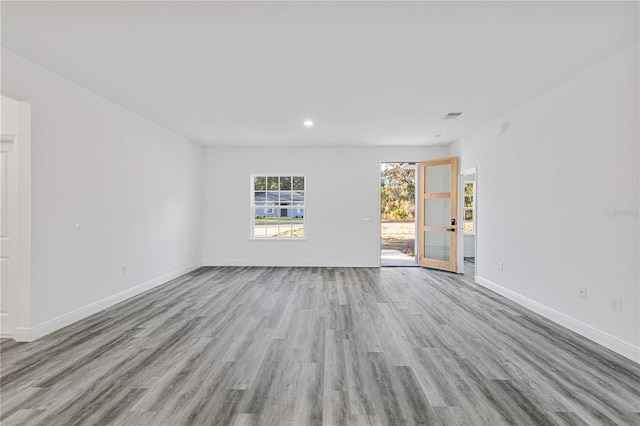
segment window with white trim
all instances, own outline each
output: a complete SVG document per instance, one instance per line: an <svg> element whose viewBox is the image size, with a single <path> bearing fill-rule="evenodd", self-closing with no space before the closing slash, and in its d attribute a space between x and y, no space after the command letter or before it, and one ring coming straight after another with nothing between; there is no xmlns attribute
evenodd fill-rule
<svg viewBox="0 0 640 426"><path fill-rule="evenodd" d="M475 234L475 182L471 181L465 181L464 184L464 234Z"/></svg>
<svg viewBox="0 0 640 426"><path fill-rule="evenodd" d="M297 175L256 175L251 175L251 202L252 216L251 237L256 239L267 238L305 238L305 230L305 177Z"/></svg>

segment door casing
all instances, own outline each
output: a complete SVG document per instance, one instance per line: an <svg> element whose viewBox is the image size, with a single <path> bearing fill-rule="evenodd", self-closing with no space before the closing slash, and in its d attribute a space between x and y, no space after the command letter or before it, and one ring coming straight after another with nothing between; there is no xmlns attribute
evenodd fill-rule
<svg viewBox="0 0 640 426"><path fill-rule="evenodd" d="M17 214L17 220L12 221L15 227L12 231L16 239L13 253L15 257L14 267L17 275L17 281L12 283L10 307L12 319L12 335L5 337L11 337L17 341L28 342L38 337L35 332L32 324L31 307L32 246L31 237L32 222L31 203L31 102L18 100L18 130L16 134L5 134L1 136L3 142L13 141L16 165L15 175L9 185L16 185L17 191L17 202L11 207Z"/></svg>
<svg viewBox="0 0 640 426"><path fill-rule="evenodd" d="M459 172L460 178L458 184L459 191L458 204L459 208L458 215L458 223L464 227L464 181L463 176L475 175L474 192L474 206L475 224L474 233L475 235L474 242L475 264L477 269L478 261L478 233L477 228L478 206L477 198L478 188L478 182L477 167L466 169ZM464 274L464 228L462 228L462 232L458 232L458 258L457 273Z"/></svg>
<svg viewBox="0 0 640 426"><path fill-rule="evenodd" d="M0 241L0 279L1 283L0 298L0 337L13 337L18 310L19 286L19 247L18 180L18 167L16 135L6 135L1 135L0 166L0 208L1 212Z"/></svg>

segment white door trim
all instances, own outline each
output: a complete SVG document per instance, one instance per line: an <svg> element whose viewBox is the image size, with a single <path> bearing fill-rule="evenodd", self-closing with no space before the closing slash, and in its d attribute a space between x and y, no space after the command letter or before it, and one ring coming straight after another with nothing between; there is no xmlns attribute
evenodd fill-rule
<svg viewBox="0 0 640 426"><path fill-rule="evenodd" d="M459 198L458 203L458 219L459 229L463 231L458 233L458 244L457 248L458 252L457 273L461 274L464 273L464 181L463 176L475 175L475 179L474 190L477 195L477 181L478 183L477 167L471 167L473 168L466 169L459 172L459 177L458 184L459 188L458 195ZM478 233L476 228L474 230L475 236L474 241L475 263L477 268L478 260ZM475 223L477 228L477 217L478 213L477 198L476 196L474 200L475 206Z"/></svg>
<svg viewBox="0 0 640 426"><path fill-rule="evenodd" d="M17 188L18 192L17 201L17 238L18 242L17 247L18 287L16 293L16 305L17 309L13 324L13 338L18 341L32 341L31 330L32 325L31 310L31 266L32 262L31 239L32 218L31 213L31 103L27 101L20 101L18 115L19 129L17 135L0 135L1 140L14 140L14 148L17 153Z"/></svg>
<svg viewBox="0 0 640 426"><path fill-rule="evenodd" d="M31 341L32 315L31 309L32 299L32 244L32 220L31 187L32 172L31 167L31 151L32 147L31 134L31 102L24 101L19 104L19 115L20 131L18 136L19 186L19 234L20 282L18 322L14 335L15 341Z"/></svg>
<svg viewBox="0 0 640 426"><path fill-rule="evenodd" d="M0 337L7 338L13 337L17 323L19 299L19 227L18 196L18 173L17 134L1 134L0 143L2 147L2 155L0 159L0 174L1 189L0 207L2 211L2 221L6 228L2 229L0 237L2 248L0 255L2 278L2 291L0 295L4 309L0 310Z"/></svg>

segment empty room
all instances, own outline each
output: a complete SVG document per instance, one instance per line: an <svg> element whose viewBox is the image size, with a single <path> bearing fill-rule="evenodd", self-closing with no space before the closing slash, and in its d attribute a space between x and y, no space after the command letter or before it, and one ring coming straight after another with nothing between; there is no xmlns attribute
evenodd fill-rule
<svg viewBox="0 0 640 426"><path fill-rule="evenodd" d="M640 425L640 190L639 1L374 1L1 1L1 11L0 302L0 424L6 425Z"/></svg>

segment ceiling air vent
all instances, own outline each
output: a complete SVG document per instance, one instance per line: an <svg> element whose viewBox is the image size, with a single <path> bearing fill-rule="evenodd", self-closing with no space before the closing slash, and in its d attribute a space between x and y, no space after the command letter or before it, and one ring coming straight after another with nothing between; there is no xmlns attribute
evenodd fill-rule
<svg viewBox="0 0 640 426"><path fill-rule="evenodd" d="M462 115L462 112L450 112L441 117L444 119L455 119Z"/></svg>

